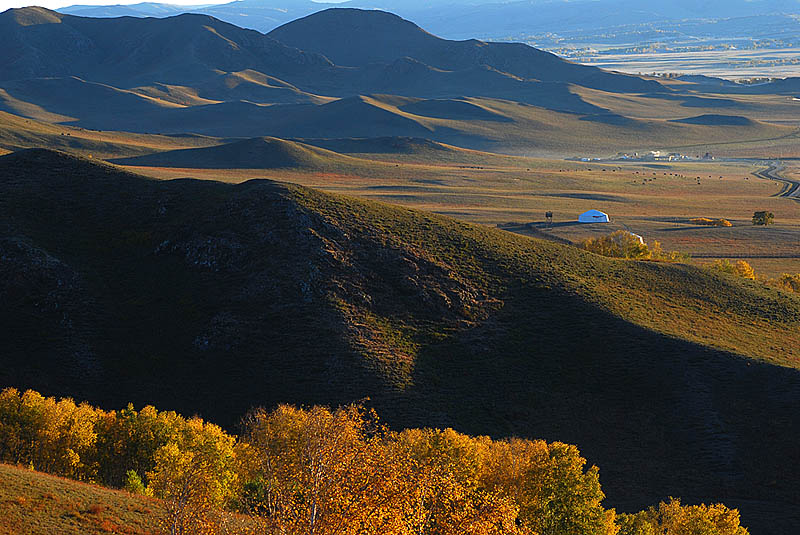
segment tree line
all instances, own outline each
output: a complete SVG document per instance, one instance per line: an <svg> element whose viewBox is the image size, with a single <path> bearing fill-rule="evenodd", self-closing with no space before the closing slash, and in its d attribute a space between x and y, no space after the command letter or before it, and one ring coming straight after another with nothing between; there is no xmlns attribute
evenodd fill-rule
<svg viewBox="0 0 800 535"><path fill-rule="evenodd" d="M65 398L57 400L30 390L23 392L10 388L0 392L0 460L65 477L151 495L164 501L166 511L159 522L165 534L258 533L282 535L502 535L746 535L737 511L719 504L686 506L676 499L630 516L603 507L598 467L588 467L575 446L557 442L467 436L450 429L408 429L396 432L382 425L375 413L357 404L340 408L279 406L273 410L255 409L242 420L242 432L238 437L211 423L147 406L138 411L131 405L119 411L107 411ZM223 525L224 511L233 512L240 521Z"/></svg>

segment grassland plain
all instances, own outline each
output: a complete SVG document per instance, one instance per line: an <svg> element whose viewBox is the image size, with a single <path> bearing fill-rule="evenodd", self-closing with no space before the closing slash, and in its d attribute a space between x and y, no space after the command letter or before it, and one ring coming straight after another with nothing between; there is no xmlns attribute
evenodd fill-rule
<svg viewBox="0 0 800 535"><path fill-rule="evenodd" d="M611 505L633 512L672 494L693 501L723 501L742 509L744 522L756 533L782 533L798 522L795 436L800 432L797 334L800 323L800 298L762 285L686 266L611 260L568 247L432 214L265 180L234 184L194 180L157 181L60 153L35 149L0 158L4 269L0 317L12 335L0 380L7 385L73 396L108 406L149 403L201 415L229 426L252 405L282 402L339 404L368 396L392 426L450 426L474 434L535 437L576 443L591 462L601 467Z"/></svg>
<svg viewBox="0 0 800 535"><path fill-rule="evenodd" d="M545 233L574 241L624 228L641 235L648 241L657 240L666 247L691 254L698 265L723 257L748 259L765 277L800 272L800 253L797 246L800 233L800 203L776 196L782 185L754 176L753 172L766 166L756 161L587 163L502 156L473 151L447 150L449 161L436 163L435 151L408 152L399 155L358 153L357 165L330 165L316 169L201 169L130 166L135 172L159 178L193 177L237 183L253 178L273 178L336 192L422 209L481 224L500 225L523 233L544 230L544 212L553 211L555 225ZM577 225L577 215L593 207L611 214L611 225ZM735 225L731 228L708 228L689 223L693 217L729 218ZM776 214L776 225L766 228L752 227L752 212L767 209Z"/></svg>
<svg viewBox="0 0 800 535"><path fill-rule="evenodd" d="M751 176L763 164L757 161L732 161L669 163L583 163L510 156L463 149L416 138L397 137L323 140L302 140L302 144L275 141L270 147L262 139L228 140L198 136L163 136L97 131L45 123L4 114L0 134L0 145L10 148L55 147L83 155L123 162L136 172L160 178L193 177L237 183L253 178L275 178L332 191L406 205L488 225L518 223L512 227L524 233L541 226L544 212L553 211L557 225L548 233L574 241L620 228L630 229L648 240L659 240L664 246L692 254L699 265L721 257L746 259L765 277L800 271L796 237L800 231L800 204L774 196L778 184ZM576 215L590 208L602 209L613 216L610 226L574 226ZM723 217L734 221L733 229L708 229L690 225L688 219L700 216ZM751 228L751 212L763 209L775 212L777 225L768 229ZM692 147L688 154L702 154L707 147ZM796 171L787 160L787 177ZM246 169L257 164L262 169Z"/></svg>

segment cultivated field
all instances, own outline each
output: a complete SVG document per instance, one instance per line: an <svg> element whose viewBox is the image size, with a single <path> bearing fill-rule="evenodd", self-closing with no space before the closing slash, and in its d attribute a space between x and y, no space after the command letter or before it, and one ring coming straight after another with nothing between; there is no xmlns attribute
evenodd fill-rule
<svg viewBox="0 0 800 535"><path fill-rule="evenodd" d="M785 77L798 76L800 69L798 59L800 48L782 48L752 50L744 49L714 50L679 52L666 52L631 54L599 54L580 58L580 62L606 69L636 74L641 73L666 72L675 73L696 74L734 79L758 77Z"/></svg>

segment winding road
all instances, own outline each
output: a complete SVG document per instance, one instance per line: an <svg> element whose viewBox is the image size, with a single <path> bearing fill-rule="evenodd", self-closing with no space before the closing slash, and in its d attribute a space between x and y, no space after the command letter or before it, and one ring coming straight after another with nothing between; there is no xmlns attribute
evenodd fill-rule
<svg viewBox="0 0 800 535"><path fill-rule="evenodd" d="M781 191L772 196L777 197L789 198L800 203L800 181L787 178L778 174L786 167L783 164L771 162L766 169L754 172L753 175L760 178L776 181L783 184Z"/></svg>

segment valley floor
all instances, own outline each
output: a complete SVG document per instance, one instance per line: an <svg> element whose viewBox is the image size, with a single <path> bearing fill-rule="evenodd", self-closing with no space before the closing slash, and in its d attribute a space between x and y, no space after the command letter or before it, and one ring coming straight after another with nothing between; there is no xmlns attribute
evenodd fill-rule
<svg viewBox="0 0 800 535"><path fill-rule="evenodd" d="M132 171L162 179L190 177L238 183L254 178L270 178L430 211L466 220L542 237L541 232L573 242L623 229L639 234L648 242L658 240L664 248L691 254L694 263L705 264L721 258L747 260L761 275L770 276L800 272L800 201L780 196L784 184L754 174L766 168L763 162L677 162L591 163L509 158L505 166L494 162L485 165L396 163L373 162L358 176L344 170L340 173L281 170L225 170L128 167ZM577 224L577 216L588 209L598 209L610 214L611 224ZM692 224L689 220L696 217L727 218L734 226L726 228L705 227ZM775 225L757 228L750 222L754 211L771 210L775 215ZM790 161L782 176L793 177L798 171ZM553 211L554 225L548 229L544 217L546 211Z"/></svg>

